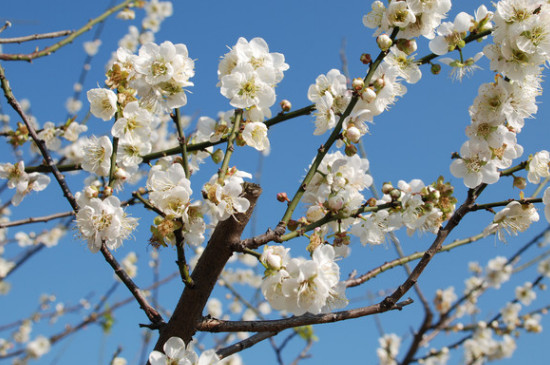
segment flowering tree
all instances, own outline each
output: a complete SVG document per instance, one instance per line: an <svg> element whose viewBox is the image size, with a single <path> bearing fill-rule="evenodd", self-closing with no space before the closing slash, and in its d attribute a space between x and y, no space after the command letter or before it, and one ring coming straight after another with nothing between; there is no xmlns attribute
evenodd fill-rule
<svg viewBox="0 0 550 365"><path fill-rule="evenodd" d="M486 262L470 261L463 288L457 289L440 280L434 292L426 290L421 279L434 270L438 253L451 251L455 258L461 246L484 241L506 241L539 221L538 204L549 221L550 152L520 146L520 132L537 112L543 67L550 59L550 3L542 0L501 0L490 9L481 4L473 13L459 12L451 18L451 0L374 2L363 13L364 33L375 32L368 51L353 55L365 74L349 76L347 56L342 56L342 67L315 71L318 75L302 92L310 102L297 107L275 91L292 67L282 53L275 52L262 37L237 38L218 62L217 86L229 110L213 115L185 115L197 65L191 47L170 40L158 41L162 22L174 13L171 2L126 0L87 22L80 29L0 39L11 46L43 39L57 39L29 53L1 51L0 80L4 94L2 135L7 145L0 168L5 200L1 211L0 288L6 303L19 283L15 271L31 270L35 253L61 249L77 239L87 244L85 260L101 261L101 269L114 271L116 281L99 287L105 292L65 305L52 296L40 296L40 308L22 318L5 318L0 325L0 359L12 359L16 365L44 357L63 341L98 323L105 333L111 330L122 306L140 311L140 319L128 318L132 325L143 327L142 356L137 346L116 338L121 347L108 355L110 363L190 364L241 363L240 352L269 342L277 362L283 365L290 340L301 345L293 364L311 356L317 326L338 321L343 332L350 321L365 316L390 317L413 312L393 333L379 328L376 354L381 364L446 363L450 357L471 365L513 356L517 337L542 331L541 316L548 308L541 300L545 277L550 276L550 262L544 249L546 229L527 239L518 236L509 256L497 255ZM362 143L377 137L373 122L382 119L408 90L423 82L422 76L448 69L458 81L474 72L486 58L490 75L471 98L464 134L430 153L452 155L445 171L436 171L431 181L387 177L372 171ZM9 72L12 63L53 58L90 29L97 29L93 40L84 43L86 62L73 96L66 101L67 119L42 123L19 94ZM274 181L261 182L262 174L246 169L248 156L276 154L279 146L308 156L304 176L279 173ZM89 66L101 46L103 22L111 15L134 24L141 17L141 30L131 24L107 62L105 76L84 87ZM290 137L272 138L276 129L290 128L297 118L312 120L308 134L323 141L316 150L288 144ZM375 303L354 306L350 292L374 283L383 294L374 297ZM23 208L36 206L31 200L55 191L63 194L41 207L48 213L37 215ZM270 204L270 220L265 220L264 234L255 234L256 212L264 204ZM527 277L486 306L479 304L514 277ZM139 256L150 255L151 284L137 276ZM374 280L380 273L405 268L406 276L393 281ZM453 242L449 238L469 216L476 216L481 223L467 225ZM401 246L400 240L425 242L420 250ZM259 199L266 188L277 190L276 198ZM55 267L68 277L72 273L61 259ZM124 290L131 297L114 301L113 294ZM48 228L36 234L36 222L47 222ZM409 139L428 137L420 127ZM47 318L60 322L62 327L41 324ZM175 298L161 297L159 290L168 288ZM406 155L408 145L391 147ZM430 138L448 138L430 131ZM7 21L2 30L6 35L11 24ZM259 158L268 167L271 160Z"/></svg>

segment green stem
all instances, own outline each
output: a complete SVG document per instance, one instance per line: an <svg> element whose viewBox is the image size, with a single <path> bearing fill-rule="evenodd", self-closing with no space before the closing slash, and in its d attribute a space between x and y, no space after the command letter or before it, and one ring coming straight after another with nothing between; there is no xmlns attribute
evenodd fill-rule
<svg viewBox="0 0 550 365"><path fill-rule="evenodd" d="M218 173L218 183L223 185L224 183L225 176L227 172L229 164L230 159L234 150L234 146L233 145L240 128L240 124L242 120L242 113L243 113L242 109L235 110L235 115L234 119L233 128L228 138L227 142L227 146L222 165Z"/></svg>
<svg viewBox="0 0 550 365"><path fill-rule="evenodd" d="M183 161L182 162L185 173L186 178L188 179L190 178L190 174L187 156L187 149L185 136L182 129L181 120L180 110L181 109L177 108L172 116L173 121L175 122L178 135L178 139Z"/></svg>
<svg viewBox="0 0 550 365"><path fill-rule="evenodd" d="M337 139L339 138L344 120L348 117L358 101L358 96L354 95L351 100L344 113L340 116L339 121L324 145L319 148L317 155L301 185L290 202L279 224L280 225L286 226L290 220L294 211L306 190L308 184L310 183L314 176L323 159ZM371 65L367 74L364 79L365 85L369 85L374 73L388 52L386 51L382 51ZM395 28L390 36L392 40L394 40L400 28Z"/></svg>

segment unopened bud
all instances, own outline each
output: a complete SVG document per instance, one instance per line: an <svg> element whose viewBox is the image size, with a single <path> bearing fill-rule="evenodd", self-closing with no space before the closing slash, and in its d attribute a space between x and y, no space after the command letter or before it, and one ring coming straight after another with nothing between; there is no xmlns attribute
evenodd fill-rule
<svg viewBox="0 0 550 365"><path fill-rule="evenodd" d="M393 185L389 182L385 182L382 187L382 193L384 194L388 194L394 189Z"/></svg>
<svg viewBox="0 0 550 365"><path fill-rule="evenodd" d="M224 153L221 149L217 149L211 156L212 160L217 164L223 161Z"/></svg>
<svg viewBox="0 0 550 365"><path fill-rule="evenodd" d="M277 199L280 203L281 202L289 201L289 199L286 193L287 192L280 192L282 193L277 193Z"/></svg>
<svg viewBox="0 0 550 365"><path fill-rule="evenodd" d="M361 133L357 127L353 126L351 127L349 127L346 131L346 136L349 140L350 142L355 143L359 142L359 141L361 137Z"/></svg>
<svg viewBox="0 0 550 365"><path fill-rule="evenodd" d="M407 55L411 55L413 53L417 50L417 45L415 40L413 39L410 40L406 39L399 39L396 41L396 45L399 50L407 54Z"/></svg>
<svg viewBox="0 0 550 365"><path fill-rule="evenodd" d="M400 198L401 196L401 191L398 189L393 189L389 194L392 199L392 200L396 200Z"/></svg>
<svg viewBox="0 0 550 365"><path fill-rule="evenodd" d="M285 99L281 101L280 105L283 112L287 112L291 110L292 105L290 101L286 99Z"/></svg>
<svg viewBox="0 0 550 365"><path fill-rule="evenodd" d="M376 96L376 92L373 89L369 87L370 88L365 88L361 94L361 99L367 103L369 103L375 100L377 95Z"/></svg>
<svg viewBox="0 0 550 365"><path fill-rule="evenodd" d="M379 47L382 51L386 51L392 46L393 42L391 38L386 34L380 34L377 38L377 43Z"/></svg>
<svg viewBox="0 0 550 365"><path fill-rule="evenodd" d="M333 196L328 199L328 203L329 209L335 212L338 212L344 205L344 200L342 196L338 195L334 196Z"/></svg>
<svg viewBox="0 0 550 365"><path fill-rule="evenodd" d="M432 74L437 75L440 73L441 69L441 65L437 64L432 64L431 69Z"/></svg>
<svg viewBox="0 0 550 365"><path fill-rule="evenodd" d="M375 207L377 202L375 198L371 197L371 198L367 200L367 205L370 207Z"/></svg>
<svg viewBox="0 0 550 365"><path fill-rule="evenodd" d="M354 78L352 82L352 87L354 90L359 91L364 88L364 80L361 78Z"/></svg>
<svg viewBox="0 0 550 365"><path fill-rule="evenodd" d="M370 64L372 61L371 55L367 53L362 53L360 57L360 61L364 64Z"/></svg>
<svg viewBox="0 0 550 365"><path fill-rule="evenodd" d="M103 192L105 197L108 197L112 195L113 194L113 190L112 187L108 186L105 186L104 190Z"/></svg>
<svg viewBox="0 0 550 365"><path fill-rule="evenodd" d="M346 156L350 157L354 156L357 152L357 147L354 145L349 144L351 145L346 145L345 150L345 152Z"/></svg>
<svg viewBox="0 0 550 365"><path fill-rule="evenodd" d="M376 89L378 90L382 89L385 85L385 82L383 78L379 78L375 80L373 84Z"/></svg>
<svg viewBox="0 0 550 365"><path fill-rule="evenodd" d="M525 189L527 185L526 179L522 177L514 177L513 182L513 186L520 189L521 190Z"/></svg>

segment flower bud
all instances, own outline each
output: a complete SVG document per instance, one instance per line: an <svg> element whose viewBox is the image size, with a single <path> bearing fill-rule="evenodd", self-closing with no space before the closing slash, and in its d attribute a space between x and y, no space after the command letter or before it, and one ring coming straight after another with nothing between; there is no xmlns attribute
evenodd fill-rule
<svg viewBox="0 0 550 365"><path fill-rule="evenodd" d="M280 105L283 112L287 112L291 110L292 105L290 101L286 99L285 99L281 101Z"/></svg>
<svg viewBox="0 0 550 365"><path fill-rule="evenodd" d="M377 38L377 43L379 47L382 51L386 51L392 46L393 42L391 38L386 34L380 34Z"/></svg>
<svg viewBox="0 0 550 365"><path fill-rule="evenodd" d="M417 50L417 45L415 40L413 39L410 40L406 39L400 39L396 41L396 45L399 50L407 54L407 55L411 55L413 53Z"/></svg>
<svg viewBox="0 0 550 365"><path fill-rule="evenodd" d="M373 84L376 89L378 90L382 89L385 85L385 82L383 78L379 78L375 80Z"/></svg>
<svg viewBox="0 0 550 365"><path fill-rule="evenodd" d="M431 69L432 74L437 75L440 73L441 69L441 65L437 64L432 64Z"/></svg>
<svg viewBox="0 0 550 365"><path fill-rule="evenodd" d="M377 202L375 198L373 197L371 197L371 198L366 201L368 202L366 202L369 207L373 207L376 206Z"/></svg>
<svg viewBox="0 0 550 365"><path fill-rule="evenodd" d="M352 87L354 90L359 91L364 88L364 80L361 78L354 78L352 82Z"/></svg>
<svg viewBox="0 0 550 365"><path fill-rule="evenodd" d="M370 88L365 88L361 94L361 99L367 103L369 103L375 100L377 95L376 96L376 92L373 89L369 87Z"/></svg>
<svg viewBox="0 0 550 365"><path fill-rule="evenodd" d="M393 185L389 182L385 182L382 187L382 193L384 194L388 194L394 189Z"/></svg>
<svg viewBox="0 0 550 365"><path fill-rule="evenodd" d="M401 196L401 191L398 189L393 189L389 194L392 199L392 200L396 200L400 198Z"/></svg>
<svg viewBox="0 0 550 365"><path fill-rule="evenodd" d="M339 195L337 195L330 197L328 200L328 205L329 209L335 212L336 212L343 208L345 202L344 201L343 197Z"/></svg>
<svg viewBox="0 0 550 365"><path fill-rule="evenodd" d="M370 64L372 61L371 55L367 53L362 53L360 57L360 61L364 64Z"/></svg>
<svg viewBox="0 0 550 365"><path fill-rule="evenodd" d="M217 164L222 162L224 156L224 152L220 149L217 149L211 156L212 160Z"/></svg>
<svg viewBox="0 0 550 365"><path fill-rule="evenodd" d="M358 128L357 128L354 126L350 127L346 130L346 137L353 143L358 143L361 137L361 133Z"/></svg>
<svg viewBox="0 0 550 365"><path fill-rule="evenodd" d="M280 202L290 201L286 193L287 192L280 192L282 193L277 193L277 200Z"/></svg>
<svg viewBox="0 0 550 365"><path fill-rule="evenodd" d="M104 190L103 192L105 197L108 197L112 195L113 193L113 188L110 186L105 186Z"/></svg>
<svg viewBox="0 0 550 365"><path fill-rule="evenodd" d="M317 221L325 216L325 212L323 208L321 206L317 205L312 205L314 206L309 207L306 213L306 217L308 221L312 223Z"/></svg>
<svg viewBox="0 0 550 365"><path fill-rule="evenodd" d="M521 190L525 189L527 185L526 179L522 177L518 177L514 176L513 182L513 186L520 189Z"/></svg>
<svg viewBox="0 0 550 365"><path fill-rule="evenodd" d="M357 152L357 147L354 145L348 144L350 145L346 145L345 150L345 152L346 156L350 157L354 156Z"/></svg>

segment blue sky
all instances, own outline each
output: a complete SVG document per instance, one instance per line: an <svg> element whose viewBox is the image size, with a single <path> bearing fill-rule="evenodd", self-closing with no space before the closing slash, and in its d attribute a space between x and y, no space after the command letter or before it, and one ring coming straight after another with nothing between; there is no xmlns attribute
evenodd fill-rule
<svg viewBox="0 0 550 365"><path fill-rule="evenodd" d="M272 52L283 52L290 67L276 91L278 100L289 99L295 109L308 105L307 89L319 74L341 67L340 51L344 42L351 77L363 77L367 69L358 61L361 53L378 53L372 31L362 26L361 17L370 10L370 2L353 0L340 3L324 0L312 0L266 2L237 0L232 2L174 2L174 16L166 20L156 38L157 43L167 40L186 44L191 58L196 60L196 73L183 114L194 116L210 115L231 108L216 86L218 60L238 38L264 37ZM456 198L461 202L467 194L461 180L452 177L449 171L451 153L459 150L466 137L463 130L469 123L467 108L471 104L480 84L494 79L484 59L480 64L485 70L460 83L451 81L446 66L438 76L431 75L426 65L422 68L423 78L417 85L407 85L408 93L389 111L376 118L364 142L375 182L421 179L429 184L442 174L456 186ZM34 257L9 278L12 288L10 295L0 297L0 325L31 313L36 307L40 293L50 292L67 305L93 292L95 301L114 283L109 267L99 255L92 255L71 230L59 245ZM276 202L275 194L282 191L293 194L318 148L328 136L314 137L312 117L301 117L270 129L271 154L263 160L260 182L264 190L257 209L254 229L258 234L276 225L284 210L284 205ZM93 30L51 56L31 62L2 62L16 97L30 99L33 113L41 125L47 121L63 122L66 115L64 104L80 74L85 55L81 43L92 39ZM137 305L131 304L116 314L117 325L109 336L103 336L95 325L56 346L40 363L72 364L76 358L85 364L105 363L120 343L123 347L122 356L134 363L141 339L137 324L147 322ZM9 3L3 7L2 20L9 19L14 25L1 36L11 37L65 29L76 29L106 8L108 1L89 2L60 0L51 2L29 0ZM546 226L542 210L540 222L523 235L504 244L490 237L465 248L437 256L419 280L425 294L431 299L436 289L454 285L457 292L462 292L468 261L477 260L482 265L496 255L508 256ZM313 358L303 364L374 363L378 336L373 318L364 318L315 328L321 341L312 348ZM105 26L100 52L93 60L83 90L103 85L105 63L130 24L110 17ZM53 182L45 192L27 197L18 209L13 209L12 219L44 215L71 209ZM358 242L352 242L352 256L342 263L342 276L346 277L355 267L362 273L396 256L390 244L374 247L361 247ZM548 149L548 109L543 102L548 99L545 95L539 98L539 112L536 120L528 120L518 140L525 147L524 158L542 149ZM396 286L406 277L400 268L381 275L378 279L346 292L354 307L380 300L378 293ZM145 287L153 280L146 264L151 248L146 245L150 219L143 215L135 241L128 241L116 254L120 259L133 249L140 258L138 285ZM421 323L421 306L417 303L403 311L379 316L385 331L405 336L405 342L411 338L410 331ZM511 364L522 358L538 365L545 363L543 351L546 335L522 335L514 360L500 362ZM483 318L491 318L499 308L490 304L511 299L515 285L534 279L532 270L483 299ZM453 233L447 242L480 232L491 220L489 212L478 212L466 217L463 227ZM255 173L260 156L256 151L246 147L238 149L232 162L242 170ZM517 198L518 190L511 189L511 181L504 181L487 189L480 202ZM245 363L277 363L269 345L263 344L242 353ZM400 240L406 253L427 249L434 235L407 237L402 233ZM182 285L175 282L159 291L163 306L169 310L175 306ZM4 45L5 53L26 53L53 42L49 40L20 45ZM175 252L167 248L161 251L162 274L173 272ZM194 193L217 169L210 164L203 167L193 183ZM480 2L467 0L457 2L449 18L461 11L473 12ZM63 326L59 324L35 326L33 334L57 332ZM293 253L305 255L306 240L296 240L291 243ZM97 133L108 130L106 123L92 118L90 125ZM302 347L299 339L284 359L289 362ZM13 153L3 145L1 152L4 161L14 162ZM74 192L83 187L77 176L68 180ZM426 41L420 41L417 56L429 54ZM541 300L531 308L548 304L548 294L537 292ZM112 301L124 299L129 293L120 287ZM453 352L450 364L461 363L462 351ZM15 257L19 252L12 243L4 257ZM39 224L23 229L38 232L47 226ZM480 47L475 45L466 49L466 55L474 55ZM453 342L453 338L442 335L441 345ZM131 215L142 216L144 210L136 209ZM77 323L79 316L71 316L68 323ZM0 105L3 111L10 109L2 99ZM226 292L219 288L215 293L222 297ZM277 337L279 343L289 331ZM15 115L9 111L13 122L17 121ZM10 198L5 192L2 201ZM550 325L545 317L543 326Z"/></svg>

